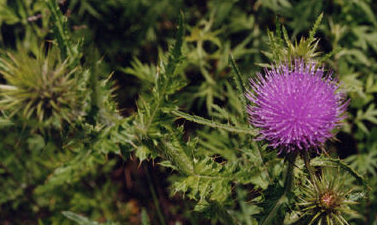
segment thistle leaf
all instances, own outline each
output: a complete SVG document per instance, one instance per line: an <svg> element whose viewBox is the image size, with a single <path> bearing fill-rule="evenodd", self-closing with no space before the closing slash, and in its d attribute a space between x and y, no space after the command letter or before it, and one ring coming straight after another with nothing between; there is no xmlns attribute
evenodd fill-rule
<svg viewBox="0 0 377 225"><path fill-rule="evenodd" d="M248 108L247 107L247 101L245 96L246 90L246 85L244 84L243 77L234 60L234 58L232 54L229 54L229 64L232 70L233 77L234 81L235 82L239 97L242 103L244 109ZM243 115L245 120L247 118L247 114L245 109Z"/></svg>
<svg viewBox="0 0 377 225"><path fill-rule="evenodd" d="M175 110L171 112L172 114L193 122L204 125L225 130L231 132L249 134L253 136L257 136L257 132L253 129L246 127L239 127L223 124L218 123L214 121L210 120L197 116L188 114L178 110Z"/></svg>

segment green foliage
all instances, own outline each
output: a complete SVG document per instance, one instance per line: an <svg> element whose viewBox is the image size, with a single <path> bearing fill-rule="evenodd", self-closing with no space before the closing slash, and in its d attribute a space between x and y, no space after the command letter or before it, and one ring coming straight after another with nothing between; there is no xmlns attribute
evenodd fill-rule
<svg viewBox="0 0 377 225"><path fill-rule="evenodd" d="M356 125L363 131L366 133L369 133L369 131L362 121L365 120L366 120L372 123L377 124L377 109L375 109L375 104L371 103L368 108L364 111L360 109L357 112L355 120Z"/></svg>
<svg viewBox="0 0 377 225"><path fill-rule="evenodd" d="M375 143L369 148L367 153L357 154L350 156L347 159L347 163L351 165L350 166L354 168L362 174L370 173L371 175L376 176L377 160L376 162L377 154L377 146Z"/></svg>
<svg viewBox="0 0 377 225"><path fill-rule="evenodd" d="M207 157L203 159L194 159L193 172L188 176L177 182L173 185L175 192L179 191L187 193L188 197L199 201L198 205L206 201L212 201L225 202L231 193L231 181L243 184L247 184L251 183L255 185L256 188L266 189L268 185L268 181L265 180L267 175L258 170L258 168L249 168L245 169L246 165L239 166L239 164L228 164L230 163L222 164L217 163L211 158Z"/></svg>

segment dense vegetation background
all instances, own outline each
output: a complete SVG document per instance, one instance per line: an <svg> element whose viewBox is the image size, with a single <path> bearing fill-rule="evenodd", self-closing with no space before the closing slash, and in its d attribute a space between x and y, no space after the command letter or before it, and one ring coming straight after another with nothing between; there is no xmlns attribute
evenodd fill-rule
<svg viewBox="0 0 377 225"><path fill-rule="evenodd" d="M317 48L325 54L336 49L336 54L326 60L326 66L338 76L351 101L348 111L348 119L337 135L338 140L325 144L330 157L342 159L342 163L364 178L364 188L350 175L344 185L355 186L358 191L353 197L360 203L352 207L360 214L346 217L350 224L377 224L377 115L376 103L377 83L377 2L370 0L260 0L256 1L236 0L203 1L183 0L61 0L57 1L11 0L0 0L0 81L2 85L0 99L0 224L6 224L117 224L230 224L231 216L243 224L257 224L267 215L272 203L282 194L284 159L264 144L253 141L255 131L248 127L242 93L237 92L238 82L229 63L230 52L242 74L241 79L245 83L270 62L264 51L268 51L267 29L276 29L276 18L285 26L292 40L307 36L317 17L323 12L323 18L316 35L320 40ZM297 216L295 204L289 202L275 216L278 225L286 218L286 224L293 224ZM56 74L56 79L39 80L38 76L44 72ZM326 161L314 160L313 165L319 167ZM299 168L303 161L297 161L297 177L301 177ZM183 112L209 119L191 118ZM33 87L43 83L50 84L39 89ZM185 21L180 26L181 13ZM5 74L15 74L12 79Z"/></svg>

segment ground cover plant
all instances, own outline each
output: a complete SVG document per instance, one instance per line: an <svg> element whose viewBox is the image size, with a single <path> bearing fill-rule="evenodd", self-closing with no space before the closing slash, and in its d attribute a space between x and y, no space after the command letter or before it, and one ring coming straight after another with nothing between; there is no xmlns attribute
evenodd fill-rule
<svg viewBox="0 0 377 225"><path fill-rule="evenodd" d="M87 225L110 224L176 225L183 224L262 224L377 224L376 174L377 162L376 56L377 50L377 36L376 3L370 0L303 1L273 0L260 1L228 0L215 1L151 0L57 0L20 1L0 0L0 224L74 224Z"/></svg>

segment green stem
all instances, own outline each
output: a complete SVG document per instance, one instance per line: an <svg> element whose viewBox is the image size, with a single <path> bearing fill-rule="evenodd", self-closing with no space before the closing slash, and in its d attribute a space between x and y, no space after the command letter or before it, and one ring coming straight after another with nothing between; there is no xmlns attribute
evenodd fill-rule
<svg viewBox="0 0 377 225"><path fill-rule="evenodd" d="M310 167L309 153L306 151L303 153L305 166L308 172L310 180L313 184L315 188L317 188L316 186L315 177L314 173L311 166Z"/></svg>
<svg viewBox="0 0 377 225"><path fill-rule="evenodd" d="M294 175L293 171L294 169L294 163L297 155L295 154L293 155L288 156L288 165L285 183L285 189L284 194L290 194L293 185Z"/></svg>
<svg viewBox="0 0 377 225"><path fill-rule="evenodd" d="M279 209L283 203L287 202L288 198L291 193L292 185L293 187L294 175L293 171L294 169L294 164L297 154L295 153L287 156L288 160L288 166L286 172L285 184L284 182L285 189L283 195L278 199L266 218L265 219L261 224L262 225L266 225L271 224L272 220L276 218L275 217Z"/></svg>
<svg viewBox="0 0 377 225"><path fill-rule="evenodd" d="M247 100L245 94L247 91L245 87L245 85L242 78L243 77L240 71L235 62L234 58L232 54L229 54L228 64L229 64L232 70L233 78L235 82L237 89L239 97L239 100L240 98L244 110L243 111L243 116L245 120L248 116L247 111L246 113L247 104Z"/></svg>
<svg viewBox="0 0 377 225"><path fill-rule="evenodd" d="M149 188L151 192L154 204L155 205L157 214L160 221L161 225L166 225L166 223L162 212L160 206L159 201L158 201L156 193L153 186L151 178L149 172L148 168L145 165L144 168L147 178L149 184Z"/></svg>

